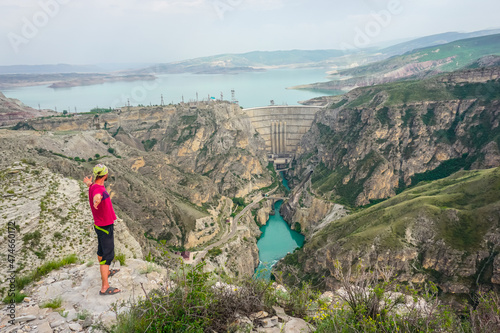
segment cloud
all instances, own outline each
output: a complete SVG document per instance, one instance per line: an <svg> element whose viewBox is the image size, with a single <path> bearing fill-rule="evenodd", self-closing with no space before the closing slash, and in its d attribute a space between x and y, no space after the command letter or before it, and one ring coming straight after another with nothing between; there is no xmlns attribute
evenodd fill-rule
<svg viewBox="0 0 500 333"><path fill-rule="evenodd" d="M40 8L39 1L57 1L53 0L0 0L0 46L5 51L0 54L0 65L20 63L88 63L121 61L132 62L165 62L221 53L233 53L256 50L295 49L314 49L337 48L341 42L352 43L357 29L364 29L373 19L370 13L386 9L390 0L356 0L350 1L328 0L68 0L61 8L59 14L51 19L27 45L22 45L20 54L15 54L3 46L8 43L8 32L21 33L24 18L31 19ZM405 12L395 18L374 37L373 41L415 37L459 29L469 31L498 26L497 14L500 10L500 0L476 0L475 6L464 0L400 0Z"/></svg>

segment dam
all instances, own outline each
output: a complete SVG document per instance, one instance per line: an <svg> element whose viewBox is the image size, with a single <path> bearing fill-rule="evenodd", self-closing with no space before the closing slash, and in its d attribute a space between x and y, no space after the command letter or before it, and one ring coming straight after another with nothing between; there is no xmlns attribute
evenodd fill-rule
<svg viewBox="0 0 500 333"><path fill-rule="evenodd" d="M269 160L274 162L278 170L283 170L287 169L295 154L302 137L311 127L316 113L323 107L313 106L306 106L301 105L297 106L271 106L243 109L243 112L249 117L252 124L259 134L264 138Z"/></svg>

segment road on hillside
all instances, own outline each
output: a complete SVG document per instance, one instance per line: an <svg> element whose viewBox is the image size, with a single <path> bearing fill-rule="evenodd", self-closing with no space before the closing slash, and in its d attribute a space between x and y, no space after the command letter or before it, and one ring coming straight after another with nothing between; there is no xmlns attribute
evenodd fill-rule
<svg viewBox="0 0 500 333"><path fill-rule="evenodd" d="M196 259L191 262L195 265L199 264L201 260L205 257L209 250L213 248L221 245L226 242L231 238L236 235L238 223L239 218L245 214L251 208L264 199L271 199L270 197L266 197L275 192L279 187L279 186L272 190L261 197L256 199L250 204L245 207L241 212L234 217L231 227L230 233L215 243L208 246L202 251L196 253Z"/></svg>

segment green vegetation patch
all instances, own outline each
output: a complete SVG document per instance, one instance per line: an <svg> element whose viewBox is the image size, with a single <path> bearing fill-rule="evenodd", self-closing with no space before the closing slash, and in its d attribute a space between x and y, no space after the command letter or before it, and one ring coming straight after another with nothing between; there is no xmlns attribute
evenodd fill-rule
<svg viewBox="0 0 500 333"><path fill-rule="evenodd" d="M61 307L62 303L62 299L60 296L53 299L52 299L41 304L40 307L41 308L46 308L57 309Z"/></svg>
<svg viewBox="0 0 500 333"><path fill-rule="evenodd" d="M317 193L323 195L333 190L334 194L333 199L338 202L348 206L355 206L357 197L363 190L363 185L365 180L371 177L376 168L383 162L383 158L375 151L370 151L358 164L356 170L352 171L354 174L346 184L343 183L343 179L350 174L348 167L344 166L330 170L325 164L321 163L317 166L311 178L313 189L315 189ZM356 179L356 174L362 174L364 175L361 179Z"/></svg>
<svg viewBox="0 0 500 333"><path fill-rule="evenodd" d="M213 248L209 250L208 251L208 255L212 258L214 258L219 255L222 254L222 250L220 248L216 247Z"/></svg>
<svg viewBox="0 0 500 333"><path fill-rule="evenodd" d="M395 82L368 87L358 88L361 92L359 97L347 104L348 107L353 108L366 104L374 99L375 96L381 93L388 96L385 102L385 106L402 105L414 102L427 101L438 101L458 99L477 99L484 102L488 102L500 99L500 79L492 80L482 83L470 83L450 84L442 82L439 78L431 78L424 80L408 80ZM427 125L432 124L433 116L433 110L429 109L427 114L422 117L423 122ZM412 114L405 113L402 118L405 126L412 117Z"/></svg>
<svg viewBox="0 0 500 333"><path fill-rule="evenodd" d="M479 99L487 102L500 99L500 80L490 80L485 83L468 83L468 82L455 85L451 88L453 93L456 98L463 99Z"/></svg>
<svg viewBox="0 0 500 333"><path fill-rule="evenodd" d="M27 296L18 292L32 282L38 281L38 280L52 271L64 266L75 263L79 260L76 255L72 254L73 255L66 256L59 260L55 260L47 262L42 265L31 272L23 276L16 278L15 284L16 292L14 299L16 302L20 302ZM11 298L7 296L3 301L6 303L10 302Z"/></svg>
<svg viewBox="0 0 500 333"><path fill-rule="evenodd" d="M401 119L403 123L402 126L404 127L408 127L408 125L410 125L412 120L415 118L416 112L414 108L409 108L404 111L404 114Z"/></svg>
<svg viewBox="0 0 500 333"><path fill-rule="evenodd" d="M185 116L181 116L181 123L187 125L192 125L197 120L198 116L199 115L183 115Z"/></svg>
<svg viewBox="0 0 500 333"><path fill-rule="evenodd" d="M476 159L472 158L468 158L468 154L464 154L461 158L451 159L444 161L439 166L432 170L429 170L423 173L416 174L412 177L411 184L414 185L420 182L425 181L431 181L441 179L449 176L458 171L462 169L468 170Z"/></svg>
<svg viewBox="0 0 500 333"><path fill-rule="evenodd" d="M157 143L157 139L153 138L154 139L143 140L142 143L146 151L150 151Z"/></svg>
<svg viewBox="0 0 500 333"><path fill-rule="evenodd" d="M344 105L348 102L348 99L342 99L342 100L334 104L329 108L334 109L335 109L340 107Z"/></svg>
<svg viewBox="0 0 500 333"><path fill-rule="evenodd" d="M376 111L376 117L380 122L383 125L391 125L391 120L389 116L389 109L388 107L384 107Z"/></svg>
<svg viewBox="0 0 500 333"><path fill-rule="evenodd" d="M435 125L435 109L433 108L428 108L427 113L424 115L422 115L422 119L423 123L427 126Z"/></svg>

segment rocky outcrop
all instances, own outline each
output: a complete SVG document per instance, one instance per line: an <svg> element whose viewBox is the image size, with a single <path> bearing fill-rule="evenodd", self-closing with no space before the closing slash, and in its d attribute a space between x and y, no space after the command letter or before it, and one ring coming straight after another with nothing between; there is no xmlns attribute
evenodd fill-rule
<svg viewBox="0 0 500 333"><path fill-rule="evenodd" d="M256 221L259 226L261 226L266 225L270 215L274 213L274 205L272 201L270 200L265 200L261 203L261 207L257 210L256 215Z"/></svg>
<svg viewBox="0 0 500 333"><path fill-rule="evenodd" d="M99 293L101 286L101 280L97 261L80 264L74 264L52 272L36 283L28 287L23 291L29 295L21 304L17 305L15 319L3 315L0 325L0 331L11 332L21 329L25 332L51 333L55 332L93 332L92 326L98 324L109 328L115 323L117 314L129 310L129 304L145 299L144 291L149 292L160 287L165 281L166 270L154 264L137 259L127 259L125 266L116 265L112 268L121 270L109 280L111 286L119 288L121 292L115 295L102 297ZM52 302L60 299L60 305L53 308L46 306L47 302ZM13 319L14 326L8 322Z"/></svg>
<svg viewBox="0 0 500 333"><path fill-rule="evenodd" d="M237 234L229 239L226 243L215 249L211 250L205 258L207 264L206 269L217 273L234 277L252 276L259 262L259 251L256 242L261 233L250 211L240 217L238 224L238 230Z"/></svg>

